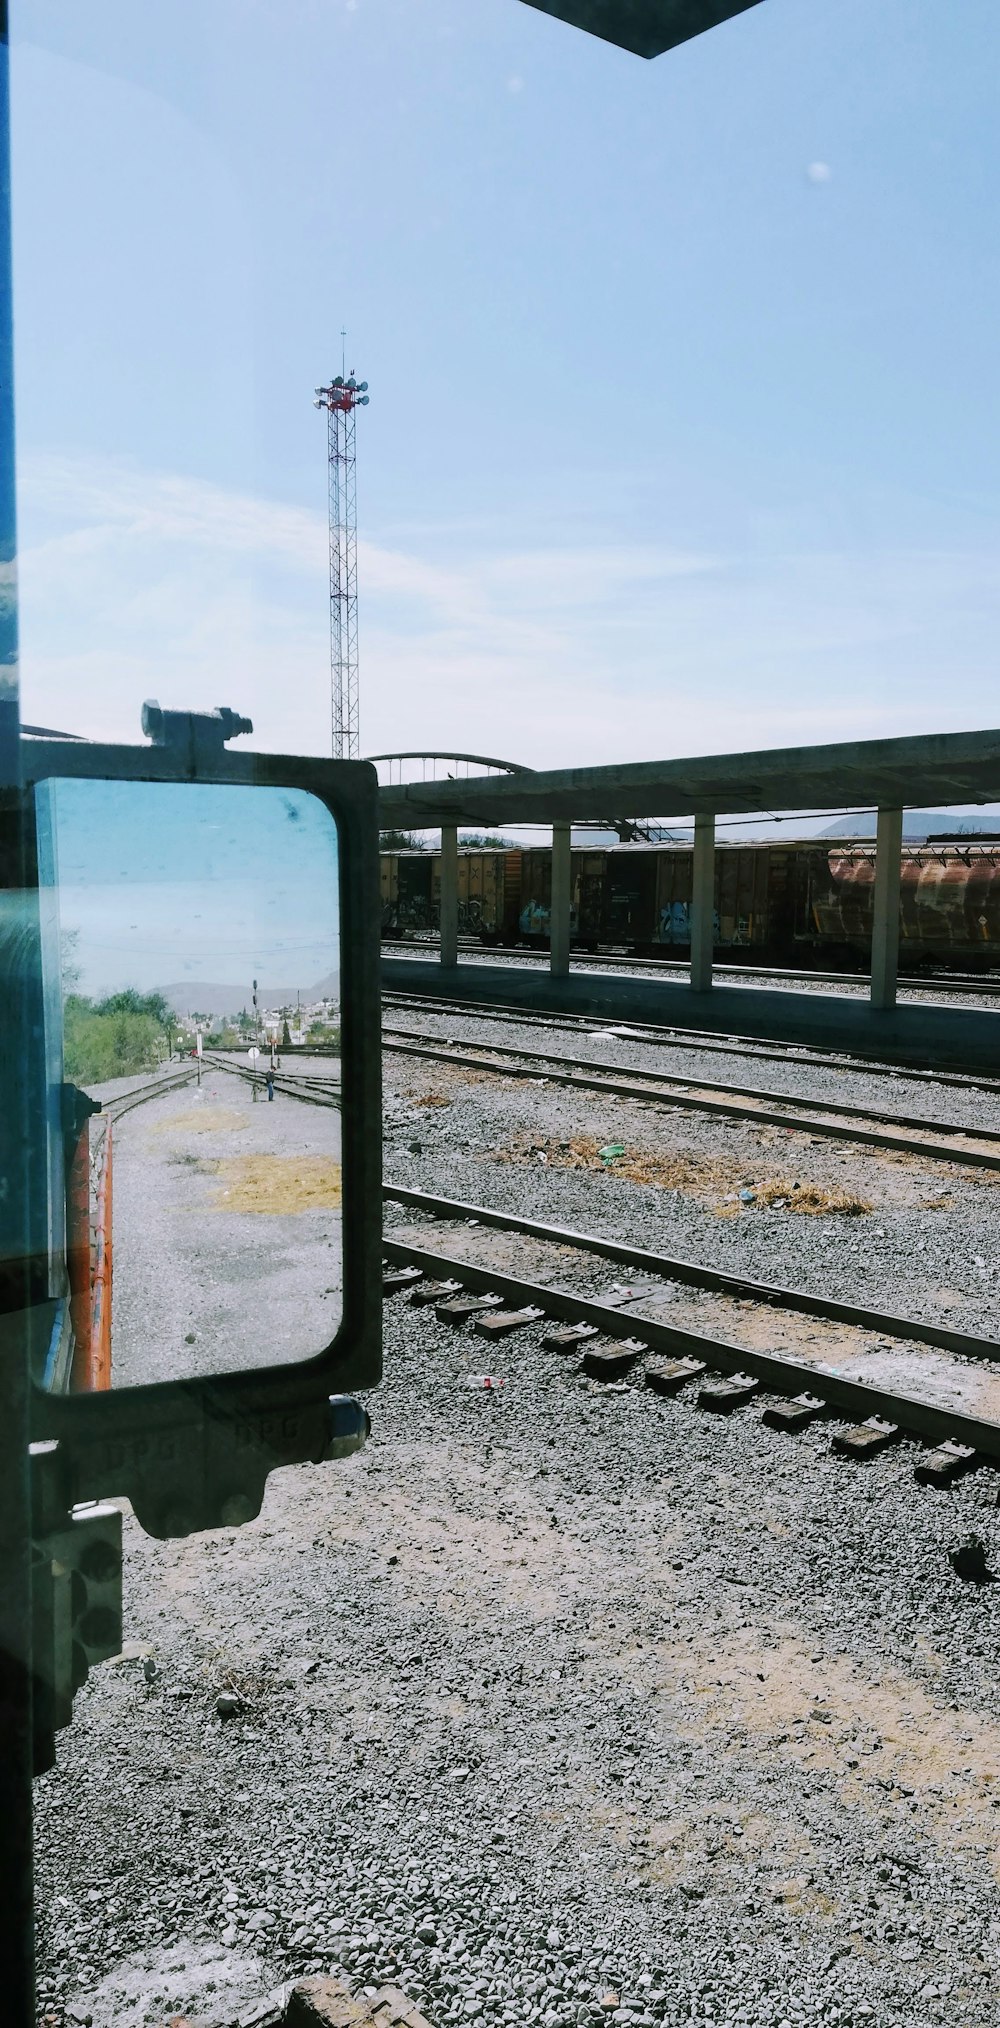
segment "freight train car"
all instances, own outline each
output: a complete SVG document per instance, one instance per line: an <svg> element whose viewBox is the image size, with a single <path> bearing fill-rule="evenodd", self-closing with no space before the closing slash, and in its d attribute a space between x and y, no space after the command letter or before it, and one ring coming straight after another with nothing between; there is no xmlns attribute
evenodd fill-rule
<svg viewBox="0 0 1000 2028"><path fill-rule="evenodd" d="M900 908L900 962L906 969L929 963L951 964L957 969L986 969L1000 963L1000 841L929 840L925 846L905 848L902 856ZM831 954L866 957L871 943L876 852L871 844L857 843L814 853L803 865L804 915L797 941L820 953L825 963Z"/></svg>
<svg viewBox="0 0 1000 2028"><path fill-rule="evenodd" d="M647 953L689 946L692 854L686 846L635 845L574 851L571 858L571 938L577 949L596 950L602 943ZM458 855L459 931L488 943L548 947L551 903L551 852L548 846L500 852L460 847ZM767 941L769 904L784 890L786 852L764 847L720 847L717 854L716 939L724 948L762 948ZM436 930L440 920L440 854L411 848L381 854L382 925L384 934L418 934Z"/></svg>
<svg viewBox="0 0 1000 2028"><path fill-rule="evenodd" d="M571 854L571 940L580 948L595 950L602 944L651 955L690 947L690 911L692 888L692 852L688 846L632 844ZM768 933L769 860L766 848L719 848L716 855L715 943L724 949L764 946ZM520 940L541 945L548 944L551 894L550 853L546 848L523 853L518 931Z"/></svg>
<svg viewBox="0 0 1000 2028"><path fill-rule="evenodd" d="M873 912L875 845L863 841L719 844L715 857L714 948L728 962L865 969L869 961ZM690 845L633 843L572 852L570 942L578 951L621 950L643 956L689 953L693 858ZM984 969L1000 963L1000 842L939 839L903 853L900 916L900 959L907 970L933 963ZM551 854L549 846L506 850L458 849L459 932L489 945L548 948L551 906ZM382 918L384 935L432 933L440 922L440 854L416 849L382 854Z"/></svg>
<svg viewBox="0 0 1000 2028"><path fill-rule="evenodd" d="M518 928L521 853L517 850L458 849L458 933L492 943L516 940ZM440 853L415 849L381 852L380 859L382 934L418 934L440 928Z"/></svg>

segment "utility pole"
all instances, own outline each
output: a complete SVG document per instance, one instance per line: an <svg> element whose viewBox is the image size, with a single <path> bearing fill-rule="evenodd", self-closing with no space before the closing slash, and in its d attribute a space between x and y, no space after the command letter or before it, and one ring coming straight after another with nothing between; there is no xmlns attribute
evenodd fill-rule
<svg viewBox="0 0 1000 2028"><path fill-rule="evenodd" d="M356 408L368 405L368 384L343 371L326 386L316 388L314 406L328 413L329 569L332 757L359 758L359 703L355 432Z"/></svg>
<svg viewBox="0 0 1000 2028"><path fill-rule="evenodd" d="M257 981L255 977L252 982L253 1034L252 1077L252 1098L255 1104L258 1100L257 1067L259 1059L259 1021Z"/></svg>

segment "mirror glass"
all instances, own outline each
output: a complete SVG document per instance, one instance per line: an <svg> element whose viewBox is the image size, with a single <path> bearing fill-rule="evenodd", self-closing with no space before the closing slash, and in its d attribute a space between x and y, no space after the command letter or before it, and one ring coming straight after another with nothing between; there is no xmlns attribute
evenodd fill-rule
<svg viewBox="0 0 1000 2028"><path fill-rule="evenodd" d="M66 1391L140 1385L300 1360L322 1350L337 1332L342 1306L338 847L335 821L321 801L301 790L260 786L71 779L39 786L37 828L52 1091L50 1137L58 1147L52 1221L64 1270L41 1380Z"/></svg>

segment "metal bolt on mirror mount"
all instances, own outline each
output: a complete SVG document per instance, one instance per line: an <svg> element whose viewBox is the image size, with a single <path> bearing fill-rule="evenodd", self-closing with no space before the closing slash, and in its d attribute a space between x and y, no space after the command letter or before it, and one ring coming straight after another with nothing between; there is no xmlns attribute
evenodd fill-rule
<svg viewBox="0 0 1000 2028"><path fill-rule="evenodd" d="M364 1447L371 1432L371 1420L366 1410L350 1395L337 1395L329 1398L330 1422L330 1434L323 1456L325 1462L354 1455Z"/></svg>

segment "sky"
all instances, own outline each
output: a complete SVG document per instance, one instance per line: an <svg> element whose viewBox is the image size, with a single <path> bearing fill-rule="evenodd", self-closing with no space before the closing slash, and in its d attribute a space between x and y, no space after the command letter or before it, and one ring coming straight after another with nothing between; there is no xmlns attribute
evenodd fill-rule
<svg viewBox="0 0 1000 2028"><path fill-rule="evenodd" d="M992 0L772 0L649 64L513 0L180 0L167 12L126 0L18 0L13 12L15 307L24 718L93 737L134 740L144 697L182 708L228 704L253 717L258 750L329 751L325 429L312 392L346 361L371 388L357 431L362 752L454 747L552 767L994 725L1000 592L998 413L1000 13Z"/></svg>
<svg viewBox="0 0 1000 2028"><path fill-rule="evenodd" d="M98 997L129 986L145 989L206 983L233 986L235 1007L251 1006L254 977L261 988L306 988L340 968L336 826L324 804L304 791L261 786L64 779L55 784L44 808L43 886L55 894L65 957L75 974L74 989Z"/></svg>

